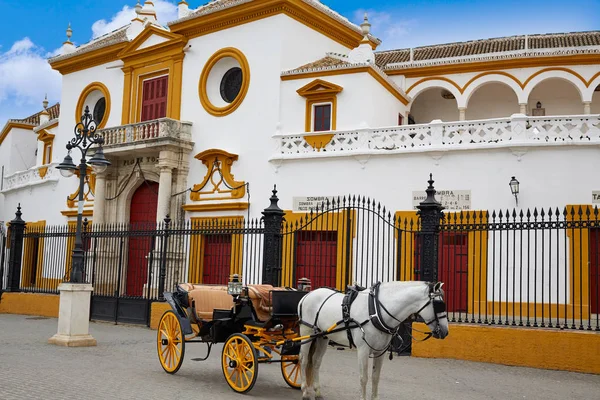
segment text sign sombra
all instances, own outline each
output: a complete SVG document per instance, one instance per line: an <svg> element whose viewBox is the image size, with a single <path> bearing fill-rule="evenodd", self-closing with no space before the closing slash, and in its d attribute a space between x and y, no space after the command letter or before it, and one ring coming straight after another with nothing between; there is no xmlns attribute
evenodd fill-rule
<svg viewBox="0 0 600 400"><path fill-rule="evenodd" d="M595 204L600 204L600 191L592 191L592 203Z"/></svg>
<svg viewBox="0 0 600 400"><path fill-rule="evenodd" d="M309 212L311 209L316 211L317 205L320 210L327 207L327 201L329 201L330 208L333 200L335 199L337 203L337 198L333 196L315 196L311 197L293 197L293 212Z"/></svg>
<svg viewBox="0 0 600 400"><path fill-rule="evenodd" d="M439 201L446 210L471 210L471 190L437 190L435 197L437 201ZM413 191L412 198L413 209L417 209L418 205L428 197L425 191Z"/></svg>

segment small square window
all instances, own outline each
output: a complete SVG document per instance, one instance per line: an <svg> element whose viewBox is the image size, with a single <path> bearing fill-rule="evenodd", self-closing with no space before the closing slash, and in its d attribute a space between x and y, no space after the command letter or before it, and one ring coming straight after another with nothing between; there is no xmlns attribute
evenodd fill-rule
<svg viewBox="0 0 600 400"><path fill-rule="evenodd" d="M314 106L313 115L313 131L326 131L331 130L331 104L322 104Z"/></svg>

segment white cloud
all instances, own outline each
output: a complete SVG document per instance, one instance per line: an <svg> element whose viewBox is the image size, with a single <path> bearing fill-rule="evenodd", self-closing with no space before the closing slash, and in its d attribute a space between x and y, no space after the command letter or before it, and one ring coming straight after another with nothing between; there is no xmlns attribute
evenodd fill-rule
<svg viewBox="0 0 600 400"><path fill-rule="evenodd" d="M0 110L2 110L2 119L26 117L28 115L6 115L7 110L32 107L32 114L40 110L46 92L50 101L55 101L60 98L61 76L57 71L52 70L46 59L49 54L40 47L36 45L26 36L13 44L10 50L0 54ZM0 128L5 123L3 119L0 123Z"/></svg>
<svg viewBox="0 0 600 400"><path fill-rule="evenodd" d="M366 11L368 14L369 22L372 24L371 33L383 41L378 50L404 48L408 47L407 42L413 30L418 24L417 19L403 19L399 12L382 11L359 9L354 12L354 22L358 24L362 23Z"/></svg>
<svg viewBox="0 0 600 400"><path fill-rule="evenodd" d="M130 23L136 16L134 8L129 6L124 6L121 10L111 17L109 21L102 19L95 22L92 26L93 38L106 34ZM177 18L177 6L172 2L164 0L154 0L154 5L159 23L164 25L168 22Z"/></svg>

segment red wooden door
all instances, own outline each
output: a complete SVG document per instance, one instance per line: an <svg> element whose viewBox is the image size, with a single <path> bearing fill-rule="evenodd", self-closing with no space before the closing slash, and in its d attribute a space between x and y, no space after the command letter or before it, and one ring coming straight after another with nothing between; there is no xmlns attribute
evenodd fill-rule
<svg viewBox="0 0 600 400"><path fill-rule="evenodd" d="M162 76L160 77L143 81L142 100L142 110L141 121L151 120L166 117L168 85L168 76Z"/></svg>
<svg viewBox="0 0 600 400"><path fill-rule="evenodd" d="M595 314L599 313L600 307L600 233L600 229L596 228L594 229L590 229L590 301L591 313Z"/></svg>
<svg viewBox="0 0 600 400"><path fill-rule="evenodd" d="M204 241L203 272L203 278L202 282L205 284L217 284L226 285L229 280L231 261L231 248L232 240L231 235L225 234L209 235L205 236Z"/></svg>
<svg viewBox="0 0 600 400"><path fill-rule="evenodd" d="M129 237L128 252L128 259L126 285L126 294L129 296L141 296L148 277L148 258L149 254L152 249L152 230L156 227L158 192L158 183L150 182L142 184L136 191L132 197L130 209L130 222L132 230L141 233L138 235L133 235Z"/></svg>
<svg viewBox="0 0 600 400"><path fill-rule="evenodd" d="M445 301L448 311L463 312L467 312L468 276L468 233L442 232L439 237L438 274L438 280L444 283Z"/></svg>
<svg viewBox="0 0 600 400"><path fill-rule="evenodd" d="M327 287L336 288L337 254L337 232L333 231L302 231L297 233L296 252L296 256L295 281L301 278L308 278L311 280L312 288Z"/></svg>

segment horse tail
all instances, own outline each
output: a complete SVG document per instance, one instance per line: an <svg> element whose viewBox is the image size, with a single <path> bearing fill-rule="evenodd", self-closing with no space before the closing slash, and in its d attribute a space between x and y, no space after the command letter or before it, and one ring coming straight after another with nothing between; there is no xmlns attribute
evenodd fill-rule
<svg viewBox="0 0 600 400"><path fill-rule="evenodd" d="M314 354L316 350L316 340L312 340L310 344L306 373L306 379L307 387L312 387L313 385L313 360Z"/></svg>

